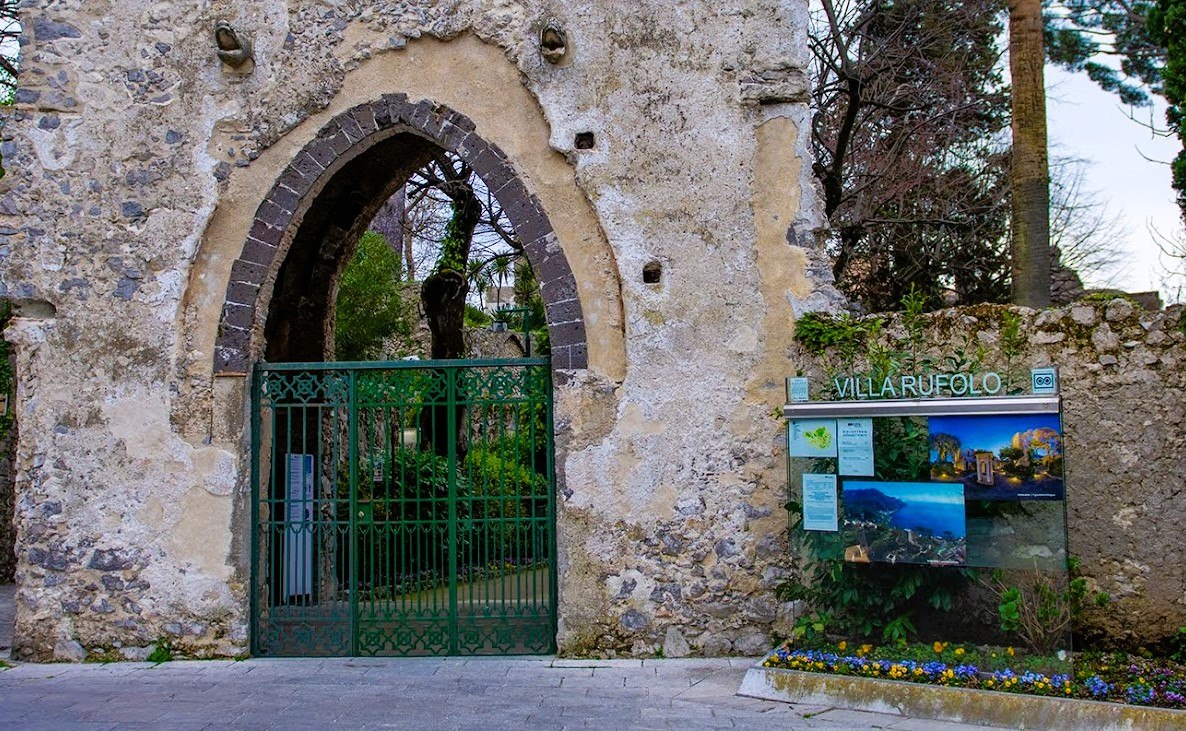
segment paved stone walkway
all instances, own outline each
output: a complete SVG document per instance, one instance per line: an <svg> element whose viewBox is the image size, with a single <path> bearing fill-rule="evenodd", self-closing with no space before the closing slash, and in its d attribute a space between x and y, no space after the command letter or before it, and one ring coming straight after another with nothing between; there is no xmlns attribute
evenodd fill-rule
<svg viewBox="0 0 1186 731"><path fill-rule="evenodd" d="M13 625L15 617L15 584L0 584L0 659L8 658L12 642Z"/></svg>
<svg viewBox="0 0 1186 731"><path fill-rule="evenodd" d="M734 695L751 659L581 661L507 658L501 659L328 659L169 662L164 664L120 663L105 665L20 665L0 672L0 729L110 729L159 728L174 731L232 727L238 729L292 728L499 729L554 729L590 727L612 729L824 728L950 731L975 728L887 715L760 701Z"/></svg>

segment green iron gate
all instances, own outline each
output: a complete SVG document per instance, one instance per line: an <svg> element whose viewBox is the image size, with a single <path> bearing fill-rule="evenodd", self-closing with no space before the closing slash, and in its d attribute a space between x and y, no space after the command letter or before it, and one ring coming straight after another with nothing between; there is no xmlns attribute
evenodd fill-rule
<svg viewBox="0 0 1186 731"><path fill-rule="evenodd" d="M315 656L533 654L554 652L556 627L555 520L551 378L548 359L438 361L350 364L261 364L254 370L252 387L253 483L253 653L260 656Z"/></svg>

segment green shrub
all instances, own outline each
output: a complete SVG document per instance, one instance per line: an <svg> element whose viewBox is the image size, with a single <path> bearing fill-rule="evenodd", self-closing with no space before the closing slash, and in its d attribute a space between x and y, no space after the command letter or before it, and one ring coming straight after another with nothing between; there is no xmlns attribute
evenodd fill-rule
<svg viewBox="0 0 1186 731"><path fill-rule="evenodd" d="M868 319L857 319L846 313L837 316L816 312L809 312L795 322L795 339L814 355L823 355L826 351L835 349L847 358L856 353L867 341L871 336L875 337L880 331L884 321L880 318Z"/></svg>
<svg viewBox="0 0 1186 731"><path fill-rule="evenodd" d="M340 280L335 309L335 352L339 361L362 361L381 358L386 344L393 340L408 341L419 313L406 305L402 296L402 259L381 234L368 232L361 237L356 254L347 265Z"/></svg>
<svg viewBox="0 0 1186 731"><path fill-rule="evenodd" d="M169 639L162 639L156 643L155 647L146 659L150 663L162 663L174 660L173 648Z"/></svg>
<svg viewBox="0 0 1186 731"><path fill-rule="evenodd" d="M471 328L485 328L489 326L494 322L494 318L480 309L470 304L465 304L464 322L465 326Z"/></svg>

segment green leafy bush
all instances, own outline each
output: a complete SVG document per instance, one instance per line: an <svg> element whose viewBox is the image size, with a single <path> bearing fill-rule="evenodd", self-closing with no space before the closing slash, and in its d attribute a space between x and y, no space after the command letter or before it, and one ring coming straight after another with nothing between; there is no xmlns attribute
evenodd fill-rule
<svg viewBox="0 0 1186 731"><path fill-rule="evenodd" d="M335 352L339 361L361 361L378 359L384 355L384 346L393 340L406 342L413 331L419 313L403 300L402 263L400 256L380 233L368 232L361 237L356 254L346 266L340 281L335 310Z"/></svg>
<svg viewBox="0 0 1186 731"><path fill-rule="evenodd" d="M851 355L861 348L870 337L880 332L883 322L880 318L870 319L857 319L846 313L837 316L816 312L809 312L795 322L795 339L814 355L820 355L829 350L836 349L842 353Z"/></svg>

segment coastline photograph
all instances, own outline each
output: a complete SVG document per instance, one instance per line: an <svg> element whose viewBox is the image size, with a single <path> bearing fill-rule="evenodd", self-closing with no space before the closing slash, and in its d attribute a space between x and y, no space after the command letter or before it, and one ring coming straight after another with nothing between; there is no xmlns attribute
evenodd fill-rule
<svg viewBox="0 0 1186 731"><path fill-rule="evenodd" d="M966 564L967 546L963 486L958 484L845 481L842 490L843 520L841 531L847 561L858 562L907 563L941 566L961 566Z"/></svg>
<svg viewBox="0 0 1186 731"><path fill-rule="evenodd" d="M1059 417L1055 414L1021 414L1015 415L930 417L928 425L931 469L931 479L939 482L963 484L967 500L1063 500L1065 495L1063 472L1063 443Z"/></svg>

